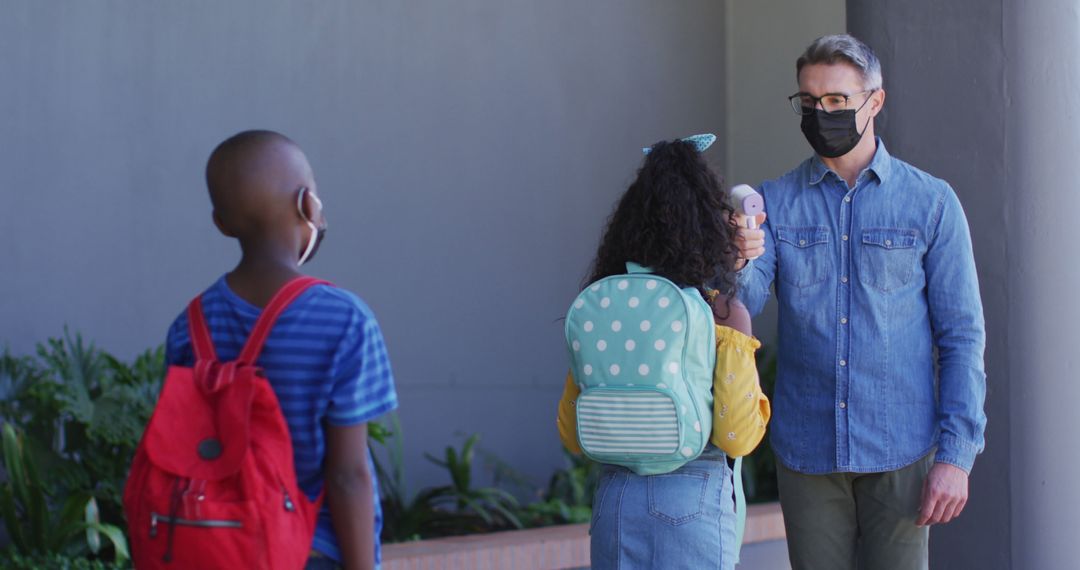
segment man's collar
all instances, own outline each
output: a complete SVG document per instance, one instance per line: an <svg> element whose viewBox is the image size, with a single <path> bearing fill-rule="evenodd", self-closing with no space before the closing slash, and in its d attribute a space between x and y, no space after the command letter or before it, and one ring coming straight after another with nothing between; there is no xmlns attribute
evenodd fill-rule
<svg viewBox="0 0 1080 570"><path fill-rule="evenodd" d="M886 183L891 172L892 164L891 156L888 152L881 138L875 136L876 149L871 162L866 169L874 174L882 184ZM832 171L824 164L819 155L815 154L811 160L807 183L811 186L816 185L822 181L827 174Z"/></svg>
<svg viewBox="0 0 1080 570"><path fill-rule="evenodd" d="M876 175L880 183L885 184L891 173L892 167L892 163L891 156L888 152L881 138L875 136L876 150L873 158L867 169Z"/></svg>
<svg viewBox="0 0 1080 570"><path fill-rule="evenodd" d="M810 161L809 176L807 182L809 186L814 186L821 182L827 174L828 174L832 171L823 163L820 156L815 153Z"/></svg>

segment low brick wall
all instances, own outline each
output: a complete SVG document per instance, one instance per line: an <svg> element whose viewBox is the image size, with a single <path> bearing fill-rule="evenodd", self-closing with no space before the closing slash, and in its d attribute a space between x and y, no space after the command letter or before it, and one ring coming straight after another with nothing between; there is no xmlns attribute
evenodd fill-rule
<svg viewBox="0 0 1080 570"><path fill-rule="evenodd" d="M589 546L588 525L582 524L446 538L383 546L383 570L549 570L583 568L589 567ZM744 544L785 539L783 520L777 503L748 506Z"/></svg>

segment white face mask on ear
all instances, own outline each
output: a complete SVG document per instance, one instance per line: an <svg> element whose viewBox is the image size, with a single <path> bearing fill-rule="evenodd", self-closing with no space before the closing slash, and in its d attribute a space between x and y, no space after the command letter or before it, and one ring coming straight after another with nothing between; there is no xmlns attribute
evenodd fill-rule
<svg viewBox="0 0 1080 570"><path fill-rule="evenodd" d="M303 207L304 196L309 192L308 188L304 187L300 189L297 201L297 210L299 214L305 221L311 231L307 246L301 255L298 262L298 266L301 266L312 259L317 251L319 246L325 235L326 231L326 227L318 228L305 213ZM322 207L321 200L312 192L311 196L315 201L321 211Z"/></svg>

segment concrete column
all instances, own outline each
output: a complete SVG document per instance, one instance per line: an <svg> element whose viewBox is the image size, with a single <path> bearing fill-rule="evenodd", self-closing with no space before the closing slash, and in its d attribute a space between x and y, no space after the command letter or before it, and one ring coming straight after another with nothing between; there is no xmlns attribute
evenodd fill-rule
<svg viewBox="0 0 1080 570"><path fill-rule="evenodd" d="M1012 435L1011 446L1012 567L1016 569L1076 568L1080 559L1080 536L1077 519L1080 512L1080 442L1080 257L1077 246L1077 216L1080 212L1080 3L1074 0L1006 1L1007 86L1010 104L1004 115L1007 127L1007 186L1010 208L1007 231L1013 252L1009 283L1010 362Z"/></svg>
<svg viewBox="0 0 1080 570"><path fill-rule="evenodd" d="M960 520L931 532L933 568L980 568L1051 569L1076 567L1080 552L1076 521L1080 502L1080 447L1075 440L1080 432L1080 294L1080 262L1076 245L1076 218L1080 205L1080 55L1080 6L1073 0L1004 0L1000 3L976 0L884 2L848 0L849 31L869 43L882 59L888 98L881 126L885 140L896 155L954 183L971 223L988 325L987 363L989 377L987 451L976 461L970 505Z"/></svg>
<svg viewBox="0 0 1080 570"><path fill-rule="evenodd" d="M1015 1L988 2L977 0L883 2L871 0L848 0L848 30L871 45L881 58L887 98L878 129L894 155L950 182L958 193L971 226L987 324L988 423L986 451L978 458L972 475L970 504L959 520L931 531L931 568L1063 568L1069 565L1011 563L1014 559L1023 561L1019 529L1011 512L1024 491L1013 469L1022 441L1035 429L1025 414L1019 417L1013 396L1032 375L1016 373L1032 362L1032 350L1043 353L1017 325L1017 314L1028 313L1035 328L1050 331L1059 325L1050 315L1040 322L1029 307L1018 304L1020 298L1050 302L1057 285L1048 280L1019 282L1017 268L1025 264L1046 277L1060 270L1032 253L1034 233L1050 231L1044 222L1026 229L1021 220L1019 192L1037 191L1046 199L1061 192L1062 185L1024 183L1015 178L1018 155L1009 131L1013 124L1006 117L1036 103L1016 95L1016 79L1010 66L1018 66L1015 41L1006 31L1018 23L1006 23ZM1055 395L1042 386L1029 402L1033 412ZM1047 527L1032 519L1032 531ZM1065 106L1061 92L1051 89ZM1053 355L1034 359L1049 362ZM1057 380L1045 375L1048 384Z"/></svg>

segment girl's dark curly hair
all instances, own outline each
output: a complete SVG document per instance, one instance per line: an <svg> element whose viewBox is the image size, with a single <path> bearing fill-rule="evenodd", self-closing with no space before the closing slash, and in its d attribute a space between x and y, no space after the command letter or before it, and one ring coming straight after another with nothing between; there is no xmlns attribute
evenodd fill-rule
<svg viewBox="0 0 1080 570"><path fill-rule="evenodd" d="M709 168L701 154L691 144L677 140L656 143L646 157L633 182L619 201L608 221L586 285L608 276L626 273L626 262L631 261L647 267L681 287L695 287L704 293L704 286L709 283L728 296L734 296L736 288L734 265L736 260L735 227L730 222L733 211L725 198L720 178Z"/></svg>

